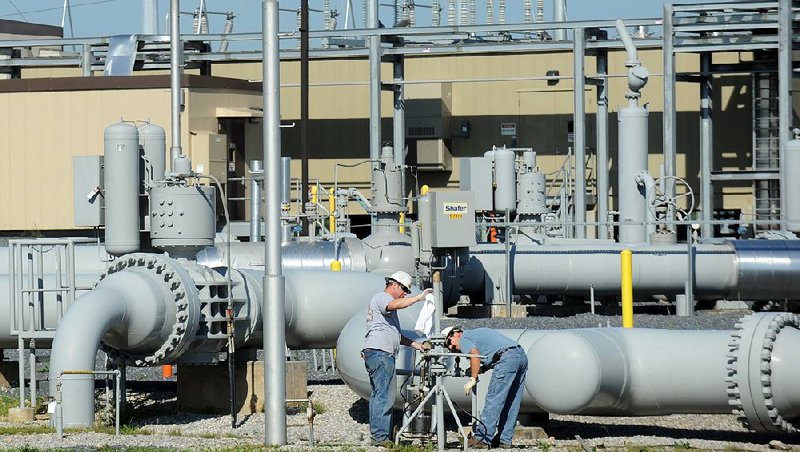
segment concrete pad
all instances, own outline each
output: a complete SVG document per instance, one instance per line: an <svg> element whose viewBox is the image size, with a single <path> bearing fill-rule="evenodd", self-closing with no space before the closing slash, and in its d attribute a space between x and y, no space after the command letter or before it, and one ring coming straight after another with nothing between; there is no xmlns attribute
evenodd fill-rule
<svg viewBox="0 0 800 452"><path fill-rule="evenodd" d="M456 312L456 316L462 318L476 318L499 317L506 317L506 306L494 304L495 305L479 305L457 306ZM518 305L515 304L511 306L511 318L524 318L528 316L527 306Z"/></svg>
<svg viewBox="0 0 800 452"><path fill-rule="evenodd" d="M34 409L29 407L24 407L22 408L16 407L9 409L8 418L9 421L15 423L21 423L30 422L34 420Z"/></svg>
<svg viewBox="0 0 800 452"><path fill-rule="evenodd" d="M177 371L177 406L179 410L193 412L224 414L230 412L230 398L227 363L216 365L179 365ZM264 411L264 380L263 361L244 361L236 364L236 373L235 382L236 400L235 405L238 409L238 414L245 415ZM286 399L307 399L307 361L287 361L286 366Z"/></svg>

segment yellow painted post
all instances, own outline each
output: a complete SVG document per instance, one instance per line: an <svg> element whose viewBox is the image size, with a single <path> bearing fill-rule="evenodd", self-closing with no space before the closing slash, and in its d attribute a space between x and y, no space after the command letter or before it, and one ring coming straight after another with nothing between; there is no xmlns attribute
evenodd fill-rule
<svg viewBox="0 0 800 452"><path fill-rule="evenodd" d="M632 276L632 251L627 249L620 252L621 260L621 287L622 309L622 324L623 328L633 328L634 324L633 319L633 299Z"/></svg>
<svg viewBox="0 0 800 452"><path fill-rule="evenodd" d="M336 201L334 194L334 190L335 189L331 188L329 194L328 200L329 200L328 206L329 210L329 233L335 233L336 229L336 219L334 213L335 213Z"/></svg>
<svg viewBox="0 0 800 452"><path fill-rule="evenodd" d="M427 185L422 185L424 186L420 187L420 195L424 196L427 195L427 194L429 190L429 186Z"/></svg>
<svg viewBox="0 0 800 452"><path fill-rule="evenodd" d="M341 261L337 260L335 260L331 262L330 266L330 270L333 272L337 272L341 271L342 265Z"/></svg>
<svg viewBox="0 0 800 452"><path fill-rule="evenodd" d="M318 200L317 193L317 186L315 185L313 185L310 187L311 197L310 201L315 204L317 204Z"/></svg>
<svg viewBox="0 0 800 452"><path fill-rule="evenodd" d="M399 221L400 225L399 227L399 231L402 235L405 231L405 213L403 212L402 211L399 215Z"/></svg>

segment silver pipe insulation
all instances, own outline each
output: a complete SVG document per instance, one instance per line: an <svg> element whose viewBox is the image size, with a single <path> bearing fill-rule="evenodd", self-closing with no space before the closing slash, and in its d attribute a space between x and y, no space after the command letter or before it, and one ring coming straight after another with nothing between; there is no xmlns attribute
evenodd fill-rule
<svg viewBox="0 0 800 452"><path fill-rule="evenodd" d="M143 25L142 30L144 34L153 35L158 34L158 0L143 0Z"/></svg>
<svg viewBox="0 0 800 452"><path fill-rule="evenodd" d="M684 245L657 246L645 245L606 244L602 246L560 245L513 247L511 262L514 294L555 294L586 295L592 287L596 294L617 294L620 288L620 253L624 248L633 250L633 277L634 293L638 295L676 294L685 292L687 249ZM797 299L800 292L800 242L774 240L740 240L717 245L701 244L695 247L694 292L707 297L727 297L731 299L754 300ZM505 254L502 245L483 244L469 249L474 258L464 271L470 278L462 278L462 292L475 294L479 299L483 298L486 286L499 284L505 273Z"/></svg>
<svg viewBox="0 0 800 452"><path fill-rule="evenodd" d="M153 366L178 362L192 362L193 352L206 353L225 350L227 338L224 327L227 320L224 313L229 300L222 291L215 290L228 284L221 273L194 263L148 254L134 254L121 257L108 271L94 290L80 297L59 324L53 344L50 379L52 385L61 370L93 370L99 345L115 360L131 366ZM284 279L285 305L277 329L285 333L286 343L291 348L329 348L334 345L344 325L384 283L383 275L351 272L326 272L304 270L287 272ZM259 347L270 333L262 334L262 325L268 325L269 306L264 297L264 272L231 270L232 287L231 296L236 315L235 347ZM65 426L91 425L94 420L92 375L73 376L63 387ZM281 347L280 354L284 359L285 348Z"/></svg>
<svg viewBox="0 0 800 452"><path fill-rule="evenodd" d="M732 407L741 420L752 429L770 431L796 431L788 419L795 419L800 413L800 365L792 357L800 342L800 316L786 313L748 315L735 331L689 331L607 328L549 331L541 330L496 330L518 342L525 350L532 365L527 374L520 412L620 416L661 415L683 413L730 413ZM342 332L337 345L337 367L345 383L363 399L370 396L369 378L358 353L363 346L366 313L362 311L355 315ZM404 385L410 382L416 357L410 348L403 346L396 365L398 387L395 407L402 407ZM460 390L469 373L463 372L461 377L448 377L444 385L456 404L469 407L470 399ZM411 338L420 338L412 329L420 307L416 306L399 312L403 333ZM480 378L478 387L479 407L483 404L491 372Z"/></svg>
<svg viewBox="0 0 800 452"><path fill-rule="evenodd" d="M281 264L281 149L280 104L279 15L279 2L275 0L263 0L262 37L263 107L266 120L263 129L263 162L265 169L265 198L264 216L266 221L264 252L266 267L263 277L264 329L263 341L264 359L265 428L265 445L286 445L286 409L285 405L286 383L285 379L286 359L286 332L284 327L285 309L285 281Z"/></svg>
<svg viewBox="0 0 800 452"><path fill-rule="evenodd" d="M574 105L573 120L575 167L574 190L574 201L575 237L579 239L586 238L586 164L585 95L585 71L584 64L585 42L584 28L578 27L574 29L573 49Z"/></svg>
<svg viewBox="0 0 800 452"><path fill-rule="evenodd" d="M170 169L174 171L175 160L182 156L181 139L180 115L181 105L181 96L182 56L183 51L180 36L180 13L179 8L180 0L170 0L170 75L171 97L171 122L172 142L170 150Z"/></svg>
<svg viewBox="0 0 800 452"><path fill-rule="evenodd" d="M259 242L261 238L260 228L261 224L261 217L260 213L261 201L261 182L264 180L263 175L263 163L259 160L252 160L250 167L251 175L250 204L250 242Z"/></svg>

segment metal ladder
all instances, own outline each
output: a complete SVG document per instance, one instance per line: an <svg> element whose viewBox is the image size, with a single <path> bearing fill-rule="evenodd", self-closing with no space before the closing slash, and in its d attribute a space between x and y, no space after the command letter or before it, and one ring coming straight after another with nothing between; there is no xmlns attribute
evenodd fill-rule
<svg viewBox="0 0 800 452"><path fill-rule="evenodd" d="M80 291L91 290L90 286L82 287L77 285L75 273L75 245L82 243L94 243L95 239L83 238L61 238L59 239L17 239L9 240L9 279L10 311L9 316L11 329L10 334L18 338L19 390L19 407L25 407L25 387L26 369L24 357L25 348L29 349L30 407L36 407L36 340L52 341L55 336L56 329L67 308L73 303ZM53 273L45 273L45 262L48 258L53 260L55 266ZM46 309L46 305L53 303L57 305L55 309ZM55 318L46 316L46 313L55 313Z"/></svg>
<svg viewBox="0 0 800 452"><path fill-rule="evenodd" d="M754 170L778 172L780 168L779 153L779 139L778 82L777 73L753 73L752 80L752 129L753 143L752 166ZM758 221L778 221L780 217L780 181L774 180L759 180L753 182L755 225L756 231L772 229L776 226L769 224L762 224Z"/></svg>

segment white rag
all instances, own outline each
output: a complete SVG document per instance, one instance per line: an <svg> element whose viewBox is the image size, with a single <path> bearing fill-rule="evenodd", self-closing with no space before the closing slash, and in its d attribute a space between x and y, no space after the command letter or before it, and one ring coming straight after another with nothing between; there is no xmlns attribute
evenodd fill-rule
<svg viewBox="0 0 800 452"><path fill-rule="evenodd" d="M428 337L431 335L433 324L433 317L436 309L433 294L428 294L424 299L422 308L421 309L414 328L417 332Z"/></svg>

